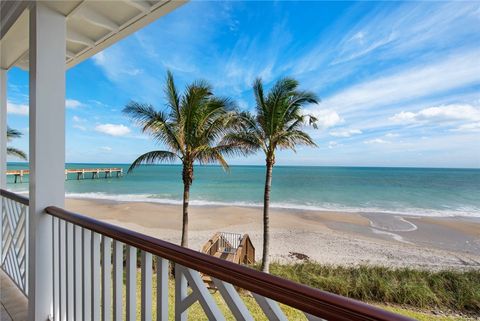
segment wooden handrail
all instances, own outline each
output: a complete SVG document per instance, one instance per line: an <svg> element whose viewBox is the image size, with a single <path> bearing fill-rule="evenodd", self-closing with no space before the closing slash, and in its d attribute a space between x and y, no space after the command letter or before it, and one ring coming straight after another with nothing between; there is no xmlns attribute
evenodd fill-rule
<svg viewBox="0 0 480 321"><path fill-rule="evenodd" d="M211 254L211 252L210 252L212 248L217 242L220 237L220 233L218 232L216 233L215 233L213 237L207 241L207 243L203 246L201 251L202 253L206 253Z"/></svg>
<svg viewBox="0 0 480 321"><path fill-rule="evenodd" d="M330 320L413 320L413 319L374 307L358 301L316 289L224 260L158 239L137 232L65 210L51 205L44 210L53 216L140 249L216 278L230 283L236 286L272 299L312 315Z"/></svg>
<svg viewBox="0 0 480 321"><path fill-rule="evenodd" d="M240 244L236 251L235 260L236 258L236 263L241 264L251 264L255 263L255 259L254 254L255 248L254 248L251 240L248 234L244 234L240 242ZM249 244L252 248L253 250L253 254L249 249Z"/></svg>
<svg viewBox="0 0 480 321"><path fill-rule="evenodd" d="M29 205L29 199L26 197L9 191L2 189L0 189L0 195L4 197L8 198L15 201L27 206Z"/></svg>

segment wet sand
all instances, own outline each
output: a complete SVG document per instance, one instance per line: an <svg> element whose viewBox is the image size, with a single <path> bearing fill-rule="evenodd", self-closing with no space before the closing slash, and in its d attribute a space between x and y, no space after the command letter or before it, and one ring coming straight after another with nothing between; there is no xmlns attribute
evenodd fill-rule
<svg viewBox="0 0 480 321"><path fill-rule="evenodd" d="M285 209L271 209L271 252L273 260L284 261L296 261L292 252L305 254L312 260L327 264L340 265L354 265L365 264L397 267L406 266L432 269L451 268L480 268L480 218L451 218L429 217L375 213L350 213ZM179 244L181 227L181 207L177 205L166 205L154 203L121 202L80 199L67 199L67 209L175 243ZM189 247L198 250L217 231L249 233L257 250L256 255L257 259L261 257L262 235L262 209L250 207L220 206L191 206L189 224Z"/></svg>

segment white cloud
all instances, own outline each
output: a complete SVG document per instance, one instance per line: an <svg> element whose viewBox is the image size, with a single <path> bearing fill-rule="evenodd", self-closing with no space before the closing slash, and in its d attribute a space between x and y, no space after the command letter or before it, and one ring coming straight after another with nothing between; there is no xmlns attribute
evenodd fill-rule
<svg viewBox="0 0 480 321"><path fill-rule="evenodd" d="M103 146L99 148L101 149L99 150L105 151L103 152L108 152L112 151L112 148L108 146Z"/></svg>
<svg viewBox="0 0 480 321"><path fill-rule="evenodd" d="M84 131L88 130L86 128L86 127L83 126L78 124L74 124L73 127L74 128Z"/></svg>
<svg viewBox="0 0 480 321"><path fill-rule="evenodd" d="M462 125L457 128L452 130L452 131L465 132L480 132L480 122L475 122L477 123L470 123Z"/></svg>
<svg viewBox="0 0 480 321"><path fill-rule="evenodd" d="M317 118L317 124L319 128L323 128L324 129L332 127L337 125L343 122L344 121L336 111L329 109L320 109L318 110L309 110L308 112L310 113Z"/></svg>
<svg viewBox="0 0 480 321"><path fill-rule="evenodd" d="M386 144L390 142L380 138L374 138L376 139L366 140L363 142L366 144Z"/></svg>
<svg viewBox="0 0 480 321"><path fill-rule="evenodd" d="M116 81L122 79L122 77L127 77L136 76L142 73L141 69L134 66L132 59L128 59L128 54L119 50L116 46L115 48L110 48L106 51L99 52L99 53L92 57L94 63L103 69L106 73L109 78ZM122 64L126 64L124 68L121 67Z"/></svg>
<svg viewBox="0 0 480 321"><path fill-rule="evenodd" d="M350 111L370 109L404 102L418 98L428 97L439 93L480 83L480 63L477 62L480 55L480 50L474 50L439 60L430 64L424 64L413 66L408 69L385 76L359 83L339 92L331 97L324 100L325 104L343 112Z"/></svg>
<svg viewBox="0 0 480 321"><path fill-rule="evenodd" d="M480 121L480 108L467 104L452 104L448 105L444 105L426 108L416 112L407 112L403 111L394 115L394 116L390 118L393 121L402 123L425 122L446 122L463 120L468 121Z"/></svg>
<svg viewBox="0 0 480 321"><path fill-rule="evenodd" d="M336 137L350 137L354 135L362 134L362 131L358 129L343 129L345 130L330 131L329 135Z"/></svg>
<svg viewBox="0 0 480 321"><path fill-rule="evenodd" d="M333 148L341 146L341 144L339 144L335 141L329 141L328 146L329 149L333 149Z"/></svg>
<svg viewBox="0 0 480 321"><path fill-rule="evenodd" d="M385 136L385 137L390 138L398 137L400 135L396 133L387 133Z"/></svg>
<svg viewBox="0 0 480 321"><path fill-rule="evenodd" d="M10 114L16 115L27 116L29 113L29 108L28 104L17 104L9 102L7 102L7 113Z"/></svg>
<svg viewBox="0 0 480 321"><path fill-rule="evenodd" d="M113 136L124 136L130 133L131 131L127 126L120 124L100 124L95 127L95 130L102 133Z"/></svg>
<svg viewBox="0 0 480 321"><path fill-rule="evenodd" d="M72 120L77 123L85 122L86 120L75 115L72 117Z"/></svg>
<svg viewBox="0 0 480 321"><path fill-rule="evenodd" d="M27 104L18 104L10 102L7 102L7 113L12 114L26 116L29 114L29 105ZM67 99L65 102L65 106L68 108L75 109L75 108L83 106L83 105L80 101L72 99Z"/></svg>
<svg viewBox="0 0 480 321"><path fill-rule="evenodd" d="M339 68L343 66L352 73L361 68L372 61L380 61L384 63L387 59L397 58L404 59L409 56L417 59L422 56L430 56L426 59L431 60L431 52L442 54L446 48L455 49L478 43L479 23L478 4L474 2L447 2L434 4L430 2L409 2L392 6L380 6L376 9L360 15L355 24L351 25L351 18L353 13L357 14L360 7L352 9L350 13L342 16L337 23L331 27L333 32L320 34L320 38L311 40L316 45L303 55L299 55L299 60L295 64L295 74L312 71L331 72L332 67ZM336 73L330 74L325 78L330 80L338 74L338 68ZM314 77L318 78L319 73L315 72Z"/></svg>
<svg viewBox="0 0 480 321"><path fill-rule="evenodd" d="M82 104L80 101L73 99L66 99L66 100L65 104L66 108L74 109L83 106L83 102Z"/></svg>

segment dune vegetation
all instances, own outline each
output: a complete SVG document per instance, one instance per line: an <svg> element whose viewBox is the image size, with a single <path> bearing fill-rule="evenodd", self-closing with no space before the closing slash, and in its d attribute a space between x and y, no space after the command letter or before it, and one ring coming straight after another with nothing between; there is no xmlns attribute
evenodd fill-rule
<svg viewBox="0 0 480 321"><path fill-rule="evenodd" d="M407 268L391 268L376 266L362 266L348 267L324 265L313 262L303 262L288 264L272 263L270 273L288 279L313 287L362 301L381 304L387 304L429 311L480 316L480 270L468 270L464 271L452 270L433 271Z"/></svg>

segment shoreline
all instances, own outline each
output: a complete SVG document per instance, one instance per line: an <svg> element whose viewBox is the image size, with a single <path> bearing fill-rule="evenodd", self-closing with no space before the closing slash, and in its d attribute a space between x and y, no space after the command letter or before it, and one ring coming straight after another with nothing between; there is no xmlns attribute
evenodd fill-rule
<svg viewBox="0 0 480 321"><path fill-rule="evenodd" d="M439 217L377 213L356 213L336 211L323 211L271 208L271 247L272 261L295 262L297 254L307 255L311 260L326 264L350 266L363 264L396 267L414 267L430 269L455 268L455 269L480 268L480 218L464 217ZM181 206L154 202L133 202L109 200L105 199L66 198L66 209L175 243L179 244L181 227ZM249 234L255 246L257 259L261 258L262 231L261 208L253 207L210 205L192 205L190 209L189 230L189 247L197 251L215 232L222 231Z"/></svg>
<svg viewBox="0 0 480 321"><path fill-rule="evenodd" d="M277 210L299 211L328 212L356 213L373 213L389 215L415 216L430 217L460 217L476 219L480 220L480 212L464 211L453 210L451 211L430 209L414 208L410 208L406 211L371 208L340 207L336 208L328 208L312 205L306 205L291 203L271 203L269 208ZM66 198L86 200L120 202L147 203L178 206L182 205L182 200L166 199L150 197L150 194L107 194L100 192L95 192L91 193L67 193ZM263 204L259 203L237 202L230 202L199 200L194 199L189 201L191 206L208 207L226 207L259 208L263 208ZM412 214L414 213L422 213L420 214Z"/></svg>
<svg viewBox="0 0 480 321"><path fill-rule="evenodd" d="M411 217L440 218L469 219L473 222L480 222L480 208L466 209L445 210L428 208L419 208L389 209L361 207L348 207L338 204L338 207L329 208L316 205L309 205L293 203L274 203L270 203L270 208L279 211L326 212L357 214L368 214ZM96 202L129 203L148 203L169 206L182 206L182 200L163 198L157 198L155 194L110 194L102 192L77 192L75 193L65 193L65 199L87 200ZM221 207L251 208L256 209L264 208L262 203L241 202L214 201L190 199L190 206L199 207L210 207L214 208ZM18 189L12 188L12 192L28 197L28 190Z"/></svg>

